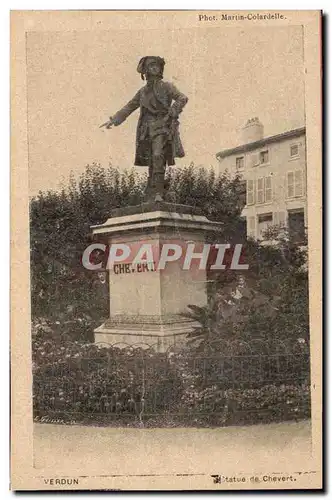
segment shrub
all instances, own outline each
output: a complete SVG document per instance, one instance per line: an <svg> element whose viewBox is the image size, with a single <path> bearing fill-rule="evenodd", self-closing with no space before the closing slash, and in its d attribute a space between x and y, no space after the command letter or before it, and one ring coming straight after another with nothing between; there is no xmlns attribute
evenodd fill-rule
<svg viewBox="0 0 332 500"><path fill-rule="evenodd" d="M297 385L274 385L270 384L260 388L242 389L230 389L222 390L212 386L201 391L185 392L181 402L188 412L194 412L197 425L226 425L264 423L286 420L310 418L310 388L307 384Z"/></svg>

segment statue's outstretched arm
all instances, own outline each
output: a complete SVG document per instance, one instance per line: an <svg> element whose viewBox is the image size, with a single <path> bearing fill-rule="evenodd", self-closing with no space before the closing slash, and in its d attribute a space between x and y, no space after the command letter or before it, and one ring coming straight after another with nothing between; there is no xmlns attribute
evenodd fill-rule
<svg viewBox="0 0 332 500"><path fill-rule="evenodd" d="M138 91L134 97L121 109L118 112L112 116L112 124L116 126L120 125L121 123L125 121L128 116L140 106L140 91Z"/></svg>

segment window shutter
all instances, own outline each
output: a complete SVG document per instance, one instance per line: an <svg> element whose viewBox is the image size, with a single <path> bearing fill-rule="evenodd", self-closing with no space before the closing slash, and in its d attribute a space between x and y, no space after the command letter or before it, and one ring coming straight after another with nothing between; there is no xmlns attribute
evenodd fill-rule
<svg viewBox="0 0 332 500"><path fill-rule="evenodd" d="M251 205L254 204L254 181L252 180L247 180L247 205Z"/></svg>
<svg viewBox="0 0 332 500"><path fill-rule="evenodd" d="M264 203L264 178L258 178L257 183L257 203Z"/></svg>
<svg viewBox="0 0 332 500"><path fill-rule="evenodd" d="M294 191L294 195L295 197L299 197L303 195L303 175L302 170L296 170L295 173L295 180L294 185L295 183Z"/></svg>
<svg viewBox="0 0 332 500"><path fill-rule="evenodd" d="M251 237L255 237L255 217L251 216L252 217L247 217L247 235Z"/></svg>
<svg viewBox="0 0 332 500"><path fill-rule="evenodd" d="M289 198L293 198L294 196L294 172L288 172L287 177L287 197Z"/></svg>
<svg viewBox="0 0 332 500"><path fill-rule="evenodd" d="M265 202L269 202L272 201L272 178L273 177L269 176L265 178Z"/></svg>

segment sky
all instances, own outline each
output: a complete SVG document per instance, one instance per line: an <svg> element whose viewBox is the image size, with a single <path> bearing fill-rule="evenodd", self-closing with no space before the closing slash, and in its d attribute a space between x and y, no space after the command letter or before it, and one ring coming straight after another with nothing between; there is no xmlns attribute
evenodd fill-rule
<svg viewBox="0 0 332 500"><path fill-rule="evenodd" d="M179 168L192 162L196 165L217 166L216 152L241 144L240 131L248 119L257 116L264 125L264 134L268 136L305 125L304 110L304 76L302 30L301 26L261 27L247 29L228 27L189 28L172 30L167 29L94 31L30 32L27 37L28 131L29 153L29 188L31 197L41 190L56 189L67 184L70 173L77 177L88 164L96 162L106 166L110 163L122 169L133 167L135 147L135 133L139 110L135 111L121 126L106 130L98 127L130 100L144 84L136 70L139 59L146 55L160 55L166 60L164 79L172 82L190 99L180 117L180 132L186 154L185 158L176 160ZM136 167L138 171L143 171L142 167Z"/></svg>

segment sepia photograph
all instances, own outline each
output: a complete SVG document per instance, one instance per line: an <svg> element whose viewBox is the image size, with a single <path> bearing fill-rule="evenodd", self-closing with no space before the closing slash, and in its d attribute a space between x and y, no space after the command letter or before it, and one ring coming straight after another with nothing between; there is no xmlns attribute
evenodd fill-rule
<svg viewBox="0 0 332 500"><path fill-rule="evenodd" d="M17 11L12 13L12 365L14 381L12 389L12 488L19 490L116 490L321 489L321 249L318 242L321 229L321 11L272 12L120 11Z"/></svg>

